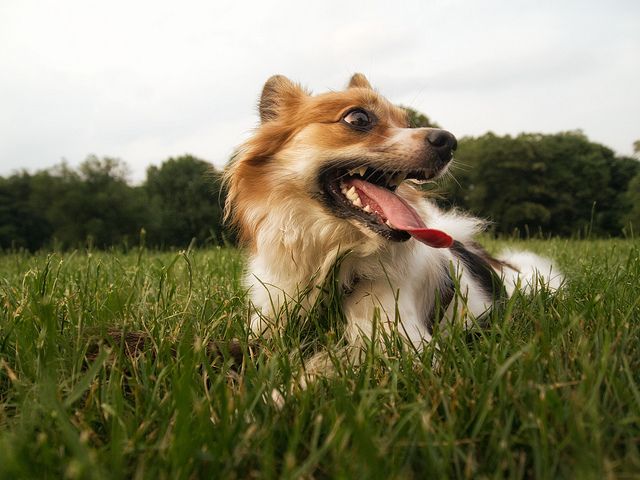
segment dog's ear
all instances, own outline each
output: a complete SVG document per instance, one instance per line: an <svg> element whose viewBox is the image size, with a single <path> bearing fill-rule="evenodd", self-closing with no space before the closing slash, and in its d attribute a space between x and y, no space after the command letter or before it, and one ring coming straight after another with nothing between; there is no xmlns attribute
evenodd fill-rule
<svg viewBox="0 0 640 480"><path fill-rule="evenodd" d="M366 77L361 73L355 73L351 78L347 88L364 88L373 90L373 89Z"/></svg>
<svg viewBox="0 0 640 480"><path fill-rule="evenodd" d="M274 75L268 79L263 88L259 104L259 110L261 122L264 123L277 119L284 108L293 106L303 97L308 94L300 86L294 83L286 77L281 75Z"/></svg>

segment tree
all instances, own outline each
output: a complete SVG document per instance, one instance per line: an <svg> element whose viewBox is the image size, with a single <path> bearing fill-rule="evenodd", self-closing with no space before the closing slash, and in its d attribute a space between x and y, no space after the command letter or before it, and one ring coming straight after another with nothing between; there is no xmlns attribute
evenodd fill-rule
<svg viewBox="0 0 640 480"><path fill-rule="evenodd" d="M610 149L589 141L579 130L551 135L523 134L516 137L506 136L502 137L489 133L477 138L462 138L455 160L462 166L460 173L453 165L452 170L462 188L452 181L448 187L453 203L469 209L494 221L497 231L507 233L539 230L560 235L571 235L579 231L587 231L600 235L619 235L623 228L626 201L624 195L629 181L640 169L640 164L632 159L616 157Z"/></svg>
<svg viewBox="0 0 640 480"><path fill-rule="evenodd" d="M124 243L136 242L148 216L148 210L142 189L130 186L127 182L128 167L121 160L107 157L101 159L95 156L89 156L80 166L77 172L70 169L64 163L48 172L55 180L47 179L46 175L41 180L49 180L50 189L41 192L40 203L49 202L47 217L54 227L53 236L58 243L65 248L77 246L86 242L101 248Z"/></svg>
<svg viewBox="0 0 640 480"><path fill-rule="evenodd" d="M428 116L409 107L400 106L407 111L409 122L409 126L412 128L430 127L433 128L441 128L437 123L430 120Z"/></svg>
<svg viewBox="0 0 640 480"><path fill-rule="evenodd" d="M0 248L23 248L35 250L55 244L63 248L75 248L88 243L100 248L136 241L140 231L149 215L143 191L140 187L131 187L126 180L127 168L125 163L117 159L89 156L76 171L64 163L32 175L25 172L0 180Z"/></svg>
<svg viewBox="0 0 640 480"><path fill-rule="evenodd" d="M220 176L210 163L189 155L176 158L169 158L159 167L153 166L148 168L145 186L154 219L150 224L149 235L150 241L165 246L188 246L193 238L201 244L209 242L219 244L223 242L225 237L222 228L222 206Z"/></svg>
<svg viewBox="0 0 640 480"><path fill-rule="evenodd" d="M625 194L625 200L628 207L628 210L624 216L623 219L625 227L631 227L635 238L640 235L640 172L634 176L629 183L627 191Z"/></svg>
<svg viewBox="0 0 640 480"><path fill-rule="evenodd" d="M0 248L23 248L33 251L42 247L51 235L52 228L45 214L45 210L38 207L33 201L34 177L26 172L22 172L5 179L0 177Z"/></svg>

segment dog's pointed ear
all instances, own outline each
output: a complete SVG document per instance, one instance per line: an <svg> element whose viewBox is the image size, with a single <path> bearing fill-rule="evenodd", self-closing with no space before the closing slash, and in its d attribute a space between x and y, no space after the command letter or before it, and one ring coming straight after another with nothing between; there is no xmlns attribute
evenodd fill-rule
<svg viewBox="0 0 640 480"><path fill-rule="evenodd" d="M277 119L284 108L294 105L303 97L308 95L306 91L283 75L274 75L268 79L263 88L259 104L259 111L261 122L264 123Z"/></svg>
<svg viewBox="0 0 640 480"><path fill-rule="evenodd" d="M361 73L355 73L351 78L348 85L348 88L364 88L373 90L373 88L370 84L366 77Z"/></svg>

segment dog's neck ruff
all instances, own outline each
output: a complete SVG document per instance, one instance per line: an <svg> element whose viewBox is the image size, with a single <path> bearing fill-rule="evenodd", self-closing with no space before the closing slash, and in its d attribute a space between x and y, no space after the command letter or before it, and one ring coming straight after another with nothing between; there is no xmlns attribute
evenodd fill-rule
<svg viewBox="0 0 640 480"><path fill-rule="evenodd" d="M422 219L411 205L405 200L388 189L379 186L361 179L353 178L344 183L356 188L363 205L367 206L373 211L385 219L392 228L407 232L414 238L434 248L449 248L453 243L452 237L440 230L428 228Z"/></svg>

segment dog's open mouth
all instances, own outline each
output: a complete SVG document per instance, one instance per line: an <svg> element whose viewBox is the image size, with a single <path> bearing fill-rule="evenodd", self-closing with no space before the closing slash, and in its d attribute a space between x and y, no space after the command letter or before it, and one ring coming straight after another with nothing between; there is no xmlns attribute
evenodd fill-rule
<svg viewBox="0 0 640 480"><path fill-rule="evenodd" d="M437 248L450 247L453 241L449 235L439 230L428 228L420 216L408 202L394 193L400 183L407 179L420 180L429 180L425 171L399 172L390 173L364 166L353 169L330 169L321 174L320 180L325 190L329 205L335 214L343 218L355 218L373 231L392 241L405 241L412 237L430 246Z"/></svg>

